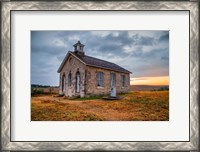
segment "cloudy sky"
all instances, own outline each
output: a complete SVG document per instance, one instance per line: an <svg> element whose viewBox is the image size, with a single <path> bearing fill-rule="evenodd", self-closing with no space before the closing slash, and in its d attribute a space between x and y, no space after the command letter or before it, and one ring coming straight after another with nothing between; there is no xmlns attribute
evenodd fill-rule
<svg viewBox="0 0 200 152"><path fill-rule="evenodd" d="M57 70L62 61L69 50L72 51L74 50L73 46L79 39L85 46L84 50L86 55L91 56L112 62L117 64L132 72L131 77L131 84L165 85L168 85L169 67L169 31L31 31L31 83L34 84L50 85L57 86L59 81L59 75L57 72Z"/></svg>

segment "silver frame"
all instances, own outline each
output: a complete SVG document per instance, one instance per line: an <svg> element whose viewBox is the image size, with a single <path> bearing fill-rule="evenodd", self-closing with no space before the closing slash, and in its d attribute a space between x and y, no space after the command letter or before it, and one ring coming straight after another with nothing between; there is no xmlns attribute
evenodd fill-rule
<svg viewBox="0 0 200 152"><path fill-rule="evenodd" d="M5 150L9 151L14 150L61 150L81 150L79 151L88 150L130 150L134 151L143 150L151 150L174 151L181 150L188 151L199 150L199 107L198 103L199 99L199 60L198 56L199 44L199 1L178 1L174 2L170 1L158 1L154 2L134 1L103 1L99 2L91 1L59 1L55 2L39 1L6 1L1 1L1 13L2 11L1 20L1 46L2 50L1 55L1 93L2 97L1 110L1 143L2 151ZM190 141L188 142L14 142L10 141L10 107L11 95L10 81L11 77L10 72L10 49L11 39L10 34L11 14L11 10L81 10L185 10L190 11Z"/></svg>

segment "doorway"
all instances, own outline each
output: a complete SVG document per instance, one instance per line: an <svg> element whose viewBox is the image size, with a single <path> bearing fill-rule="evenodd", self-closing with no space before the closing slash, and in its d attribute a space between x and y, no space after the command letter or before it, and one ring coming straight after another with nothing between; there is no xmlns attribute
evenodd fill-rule
<svg viewBox="0 0 200 152"><path fill-rule="evenodd" d="M76 74L76 92L79 93L80 93L80 74L79 70Z"/></svg>
<svg viewBox="0 0 200 152"><path fill-rule="evenodd" d="M115 73L111 73L111 88L115 87L116 81L116 74Z"/></svg>
<svg viewBox="0 0 200 152"><path fill-rule="evenodd" d="M62 79L62 93L65 93L66 89L66 81L65 74L63 74Z"/></svg>

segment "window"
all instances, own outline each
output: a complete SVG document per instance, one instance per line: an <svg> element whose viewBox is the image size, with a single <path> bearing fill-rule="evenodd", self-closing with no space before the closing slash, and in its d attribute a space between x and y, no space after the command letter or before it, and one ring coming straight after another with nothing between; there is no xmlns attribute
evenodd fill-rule
<svg viewBox="0 0 200 152"><path fill-rule="evenodd" d="M111 73L111 87L115 87L116 79L116 74L115 73Z"/></svg>
<svg viewBox="0 0 200 152"><path fill-rule="evenodd" d="M102 87L103 85L103 72L97 72L97 87Z"/></svg>
<svg viewBox="0 0 200 152"><path fill-rule="evenodd" d="M66 84L65 73L63 73L62 78L61 84L62 82L61 86L62 84L62 91L65 91L66 87L66 86L65 82Z"/></svg>
<svg viewBox="0 0 200 152"><path fill-rule="evenodd" d="M72 84L72 76L71 71L68 75L68 86L71 86Z"/></svg>
<svg viewBox="0 0 200 152"><path fill-rule="evenodd" d="M124 87L125 87L125 78L126 80L125 75L121 75L121 86Z"/></svg>
<svg viewBox="0 0 200 152"><path fill-rule="evenodd" d="M69 58L69 63L71 63L72 59L72 57Z"/></svg>

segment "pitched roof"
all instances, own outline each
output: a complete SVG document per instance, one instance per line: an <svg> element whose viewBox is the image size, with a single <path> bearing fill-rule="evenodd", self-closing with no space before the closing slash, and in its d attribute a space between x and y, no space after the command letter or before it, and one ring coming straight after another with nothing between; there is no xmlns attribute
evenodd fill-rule
<svg viewBox="0 0 200 152"><path fill-rule="evenodd" d="M131 72L114 63L103 60L89 56L85 55L78 55L77 53L69 51L59 68L58 71L59 73L61 70L68 58L69 54L71 54L77 58L86 65L89 66L96 67L100 68L107 69L120 72L125 73L131 73Z"/></svg>

